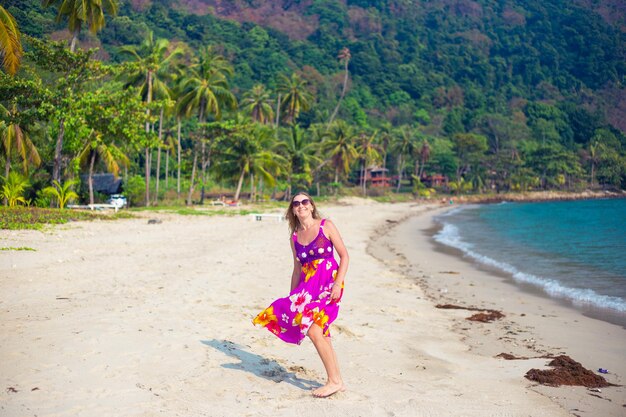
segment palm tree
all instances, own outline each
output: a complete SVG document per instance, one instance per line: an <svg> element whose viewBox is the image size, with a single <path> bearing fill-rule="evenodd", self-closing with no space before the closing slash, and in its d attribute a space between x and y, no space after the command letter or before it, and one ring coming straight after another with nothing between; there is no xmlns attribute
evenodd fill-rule
<svg viewBox="0 0 626 417"><path fill-rule="evenodd" d="M13 76L19 68L23 51L20 39L20 33L14 18L4 7L0 6L0 56L2 56L2 64L6 72Z"/></svg>
<svg viewBox="0 0 626 417"><path fill-rule="evenodd" d="M359 157L361 160L361 170L360 174L361 186L363 191L363 195L367 197L367 182L365 176L367 168L372 164L378 162L381 158L380 152L380 147L376 142L378 132L375 132L370 135L363 133L358 137L358 143L357 150Z"/></svg>
<svg viewBox="0 0 626 417"><path fill-rule="evenodd" d="M280 75L278 90L284 97L281 104L281 109L285 112L287 121L294 124L301 111L307 111L310 107L310 103L313 99L311 93L306 89L307 81L303 79L296 73L292 73L290 78L283 74Z"/></svg>
<svg viewBox="0 0 626 417"><path fill-rule="evenodd" d="M159 186L160 182L161 162L161 152L163 149L167 149L166 157L168 158L166 162L166 180L167 178L167 164L169 161L169 149L163 141L163 131L164 115L167 107L168 113L173 107L174 103L170 100L164 100L160 110L159 125L158 139L157 152L156 175L156 181L154 203L158 205Z"/></svg>
<svg viewBox="0 0 626 417"><path fill-rule="evenodd" d="M171 95L167 82L171 77L170 67L174 60L182 54L182 49L177 48L169 53L169 40L161 38L154 41L153 31L149 31L145 40L139 47L133 46L124 46L120 48L121 55L131 57L135 63L134 71L129 72L127 86L132 85L139 86L142 99L150 106L154 97L169 99ZM146 206L150 206L150 198L149 194L151 165L150 156L151 145L145 147L145 180L146 184L145 201ZM146 133L150 133L150 123L146 120ZM149 115L149 107L145 112Z"/></svg>
<svg viewBox="0 0 626 417"><path fill-rule="evenodd" d="M425 138L422 143L421 150L420 148L419 154L420 158L419 160L420 162L420 166L417 173L418 179L422 177L424 171L425 165L428 161L430 157L431 152L430 145L427 139Z"/></svg>
<svg viewBox="0 0 626 417"><path fill-rule="evenodd" d="M83 24L87 24L90 31L95 34L105 27L105 20L104 13L106 12L114 17L117 14L118 6L117 0L42 0L43 7L49 7L59 3L59 10L56 21L60 22L66 15L68 19L68 29L72 36L70 45L70 49L73 53L76 47L78 36Z"/></svg>
<svg viewBox="0 0 626 417"><path fill-rule="evenodd" d="M172 76L172 67L176 59L182 55L183 51L179 46L170 52L170 43L168 39L160 38L155 40L153 32L150 30L141 45L137 46L122 46L119 50L121 56L130 58L136 65L131 68L131 72L124 75L128 78L126 86L132 85L140 87L140 93L144 101L149 103L155 98L170 98L171 92L168 84L171 80Z"/></svg>
<svg viewBox="0 0 626 417"><path fill-rule="evenodd" d="M174 77L174 85L172 89L173 98L176 102L173 111L176 117L176 123L177 137L176 141L177 157L177 197L180 198L181 194L181 160L182 148L181 144L182 122L183 118L186 117L187 110L181 106L182 90L182 84L188 75L185 71L186 68L180 66L176 69L178 70Z"/></svg>
<svg viewBox="0 0 626 417"><path fill-rule="evenodd" d="M588 156L591 167L591 187L595 187L595 174L597 165L600 159L599 154L603 147L598 140L589 143L589 152Z"/></svg>
<svg viewBox="0 0 626 417"><path fill-rule="evenodd" d="M56 199L60 209L63 210L67 203L78 198L78 194L70 189L80 181L74 180L66 181L63 185L54 179L53 186L49 186L43 189L44 196L45 195Z"/></svg>
<svg viewBox="0 0 626 417"><path fill-rule="evenodd" d="M270 93L266 90L264 85L260 84L257 84L249 91L244 94L244 98L242 101L242 109L249 113L253 121L265 124L272 122L274 117L274 112L270 103Z"/></svg>
<svg viewBox="0 0 626 417"><path fill-rule="evenodd" d="M358 152L354 144L356 140L356 136L351 126L341 120L334 123L329 130L327 139L322 143L321 148L322 153L326 155L335 170L335 178L334 182L338 185L340 178L340 173L348 174L352 164L358 157Z"/></svg>
<svg viewBox="0 0 626 417"><path fill-rule="evenodd" d="M11 172L8 176L0 178L4 184L0 190L0 196L3 200L5 205L11 207L15 207L19 204L28 205L29 203L24 196L26 189L30 187L30 183L27 177L23 176L16 172Z"/></svg>
<svg viewBox="0 0 626 417"><path fill-rule="evenodd" d="M23 172L27 174L29 164L38 166L42 163L37 149L31 140L27 132L17 121L17 108L14 103L12 112L0 105L0 112L10 121L8 125L4 121L0 121L0 129L1 149L5 159L5 178L8 178L10 172L12 155L16 152L22 162Z"/></svg>
<svg viewBox="0 0 626 417"><path fill-rule="evenodd" d="M394 132L395 133L391 143L391 147L396 156L396 167L398 178L396 192L399 192L401 186L402 178L406 163L409 155L414 155L414 150L418 147L412 130L409 126L406 125Z"/></svg>
<svg viewBox="0 0 626 417"><path fill-rule="evenodd" d="M309 125L308 134L309 141L314 144L317 155L320 154L322 143L328 139L329 133L328 127L320 123ZM320 157L316 157L315 167L312 173L316 188L316 195L321 196L320 187L320 175L322 170L329 161L330 160ZM288 196L288 199L292 196Z"/></svg>
<svg viewBox="0 0 626 417"><path fill-rule="evenodd" d="M201 124L205 124L209 113L213 114L217 120L221 119L222 109L227 108L232 109L236 108L237 102L235 97L229 89L227 77L233 75L233 69L226 59L215 51L210 45L200 50L199 62L192 66L181 86L182 91L179 103L179 107L187 117L196 109L198 113L198 119ZM203 185L206 181L206 172L210 164L210 159L206 154L205 132L203 128L203 134L201 140L201 173ZM204 184L202 189L201 202L204 197Z"/></svg>
<svg viewBox="0 0 626 417"><path fill-rule="evenodd" d="M252 200L255 187L255 176L262 178L270 186L275 185L275 176L279 174L286 163L286 159L277 153L272 130L259 124L250 124L237 117L235 121L235 127L227 133L223 139L226 143L217 166L220 176L237 175L237 186L234 199L239 200L244 181L246 176L250 176L251 194Z"/></svg>
<svg viewBox="0 0 626 417"><path fill-rule="evenodd" d="M97 161L101 160L104 164L107 170L117 176L120 169L120 163L125 166L129 165L129 160L118 147L111 143L107 144L103 139L101 133L92 130L83 148L77 157L80 168L88 167L88 184L90 200L90 204L94 204L93 179L94 169Z"/></svg>
<svg viewBox="0 0 626 417"><path fill-rule="evenodd" d="M345 94L347 87L348 78L349 76L348 67L351 57L350 51L346 46L339 52L338 56L339 60L344 63L344 77L342 89L340 97L336 106L328 122L328 126L330 126L335 118Z"/></svg>
<svg viewBox="0 0 626 417"><path fill-rule="evenodd" d="M165 174L165 185L166 191L169 187L170 157L171 153L175 151L177 147L177 142L171 132L168 132L165 137L165 140L162 146L166 150Z"/></svg>
<svg viewBox="0 0 626 417"><path fill-rule="evenodd" d="M312 180L312 173L311 166L315 166L321 163L321 159L314 154L320 144L304 137L304 130L297 125L292 125L288 136L279 143L278 148L281 153L286 156L288 167L287 177L288 188L286 198L290 200L294 181L298 190L306 185L310 185Z"/></svg>

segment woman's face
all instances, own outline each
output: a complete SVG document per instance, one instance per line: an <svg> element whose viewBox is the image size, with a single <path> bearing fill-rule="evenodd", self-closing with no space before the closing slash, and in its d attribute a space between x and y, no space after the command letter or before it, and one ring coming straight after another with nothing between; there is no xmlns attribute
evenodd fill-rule
<svg viewBox="0 0 626 417"><path fill-rule="evenodd" d="M303 218L313 214L313 204L311 200L308 196L301 194L297 194L293 199L291 205L294 214L299 218Z"/></svg>

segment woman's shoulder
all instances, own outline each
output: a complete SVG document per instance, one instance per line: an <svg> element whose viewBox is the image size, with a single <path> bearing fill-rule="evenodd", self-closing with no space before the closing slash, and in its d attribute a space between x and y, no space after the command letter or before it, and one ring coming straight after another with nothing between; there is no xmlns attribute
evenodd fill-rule
<svg viewBox="0 0 626 417"><path fill-rule="evenodd" d="M335 224L333 222L330 218L324 218L322 219L320 224L324 226L329 226L333 228L335 228Z"/></svg>

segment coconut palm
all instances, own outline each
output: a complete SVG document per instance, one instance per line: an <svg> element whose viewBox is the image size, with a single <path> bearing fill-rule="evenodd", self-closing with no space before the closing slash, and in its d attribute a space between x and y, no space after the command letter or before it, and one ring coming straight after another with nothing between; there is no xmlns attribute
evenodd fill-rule
<svg viewBox="0 0 626 417"><path fill-rule="evenodd" d="M223 109L236 109L237 102L235 97L229 89L227 76L232 76L233 72L232 67L225 58L216 52L210 45L200 50L199 61L191 67L185 77L181 82L181 94L178 105L183 114L188 117L192 112L197 111L199 123L205 124L209 114L213 114L217 120L221 119ZM206 153L205 131L204 130L201 139L201 171L202 183L206 183L206 173L210 163L210 159ZM204 186L202 187L201 202L204 197ZM195 186L192 181L191 187Z"/></svg>
<svg viewBox="0 0 626 417"><path fill-rule="evenodd" d="M240 107L245 111L250 114L252 120L264 124L272 123L274 116L274 112L270 103L270 93L266 90L264 85L260 84L257 84L249 91L245 93Z"/></svg>
<svg viewBox="0 0 626 417"><path fill-rule="evenodd" d="M339 60L344 63L344 77L341 94L337 104L328 122L328 127L333 122L335 118L345 94L347 87L348 78L349 76L348 67L351 57L350 51L346 46L339 52L338 56Z"/></svg>
<svg viewBox="0 0 626 417"><path fill-rule="evenodd" d="M80 168L88 168L88 184L90 204L94 204L93 179L94 170L97 162L102 161L107 170L117 176L120 170L120 163L125 166L128 166L130 162L124 153L112 143L106 143L99 132L92 130L83 148L80 152L77 158Z"/></svg>
<svg viewBox="0 0 626 417"><path fill-rule="evenodd" d="M410 126L405 125L394 131L391 144L392 151L396 154L396 169L398 177L396 192L400 191L403 174L409 156L415 155L415 151L418 147L418 144L414 135L414 133Z"/></svg>
<svg viewBox="0 0 626 417"><path fill-rule="evenodd" d="M140 46L124 46L120 48L120 54L131 58L135 64L128 76L127 86L132 85L139 86L142 98L149 106L155 96L165 100L170 99L171 93L167 83L172 78L171 66L182 53L182 48L177 48L170 52L169 41L162 38L155 40L153 32L149 31L146 38ZM145 180L146 184L145 201L146 206L150 206L150 177L151 167L150 154L151 146L147 145L145 149ZM146 121L146 133L150 133L150 122ZM150 108L145 111L150 114ZM161 112L161 126L163 120Z"/></svg>
<svg viewBox="0 0 626 417"><path fill-rule="evenodd" d="M224 108L234 109L236 105L236 99L229 89L227 77L233 74L232 66L210 46L200 50L199 62L192 66L188 76L182 81L182 89L181 106L189 115L196 109L200 123L206 122L209 113L214 114L216 118L220 119Z"/></svg>
<svg viewBox="0 0 626 417"><path fill-rule="evenodd" d="M313 98L311 94L307 89L307 81L303 79L296 73L292 73L291 78L281 73L279 81L278 90L283 96L281 108L284 111L287 122L294 123L298 117L301 111L305 111L310 108L310 104Z"/></svg>
<svg viewBox="0 0 626 417"><path fill-rule="evenodd" d="M14 104L11 112L2 106L0 106L0 112L9 120L8 124L0 120L0 131L1 149L5 159L5 178L8 178L11 167L11 160L13 155L17 154L22 162L22 171L27 174L29 165L39 166L42 162L37 149L31 140L26 130L19 124L18 119L17 108Z"/></svg>
<svg viewBox="0 0 626 417"><path fill-rule="evenodd" d="M2 58L2 64L5 71L13 76L19 68L23 51L20 39L20 33L14 18L4 7L0 6L0 55Z"/></svg>
<svg viewBox="0 0 626 417"><path fill-rule="evenodd" d="M127 81L126 86L134 85L140 88L140 93L144 101L149 103L156 98L166 99L171 97L171 92L168 84L171 80L173 66L184 51L178 47L171 51L169 39L160 38L155 40L153 32L150 30L141 45L137 46L122 46L119 51L121 56L129 58L135 65L130 68L130 72L126 73Z"/></svg>
<svg viewBox="0 0 626 417"><path fill-rule="evenodd" d="M64 17L68 17L68 29L72 36L70 45L70 49L73 53L76 47L78 36L83 24L87 24L89 31L95 34L105 27L105 19L104 14L105 12L113 16L117 15L118 7L118 0L42 0L43 7L49 7L58 4L59 8L56 21L60 22Z"/></svg>
<svg viewBox="0 0 626 417"><path fill-rule="evenodd" d="M328 136L321 145L321 153L326 156L335 170L335 178L334 182L338 184L342 173L345 175L349 173L352 164L358 157L358 152L355 146L355 142L357 137L352 127L341 120L334 123L330 128L328 132Z"/></svg>
<svg viewBox="0 0 626 417"><path fill-rule="evenodd" d="M430 158L431 151L429 141L425 138L424 137L419 153L419 157L420 165L417 174L418 178L422 177L424 171L425 165L428 161Z"/></svg>
<svg viewBox="0 0 626 417"><path fill-rule="evenodd" d="M165 187L167 191L169 185L170 163L170 158L171 154L177 149L177 142L171 132L169 132L165 135L165 139L161 147L166 151L165 158Z"/></svg>
<svg viewBox="0 0 626 417"><path fill-rule="evenodd" d="M64 208L68 202L79 198L78 194L70 189L80 181L74 180L67 181L62 184L54 179L53 186L49 186L43 189L44 196L45 195L56 199L60 209L64 209Z"/></svg>
<svg viewBox="0 0 626 417"><path fill-rule="evenodd" d="M312 174L312 168L320 164L322 159L315 154L320 144L305 137L305 131L297 125L293 125L289 131L290 134L280 141L277 149L286 157L288 165L287 179L288 185L288 189L286 198L290 199L294 181L297 189L303 188L310 185L313 179Z"/></svg>
<svg viewBox="0 0 626 417"><path fill-rule="evenodd" d="M255 180L255 176L261 178L270 186L274 186L276 176L280 173L287 162L285 158L277 153L272 130L262 125L247 123L237 116L234 128L230 129L222 139L224 144L217 167L219 176L224 177L230 175L237 175L237 186L234 199L239 200L244 181L246 176L250 176L251 192L251 198L253 198Z"/></svg>
<svg viewBox="0 0 626 417"><path fill-rule="evenodd" d="M357 140L357 150L361 164L361 170L360 174L361 186L363 191L363 195L367 197L367 182L365 177L366 169L372 164L376 163L381 160L380 147L376 142L378 132L374 132L373 134L369 135L365 133L360 134Z"/></svg>
<svg viewBox="0 0 626 417"><path fill-rule="evenodd" d="M27 177L23 176L16 172L12 172L5 177L0 177L4 185L0 189L0 196L3 200L5 205L11 207L15 207L19 204L27 205L30 203L25 199L24 194L27 188L30 187L30 183Z"/></svg>

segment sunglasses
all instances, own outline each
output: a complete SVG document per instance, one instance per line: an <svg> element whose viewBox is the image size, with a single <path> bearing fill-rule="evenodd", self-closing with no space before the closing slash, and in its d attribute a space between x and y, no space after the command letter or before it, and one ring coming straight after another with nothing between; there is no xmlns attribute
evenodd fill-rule
<svg viewBox="0 0 626 417"><path fill-rule="evenodd" d="M292 207L298 207L302 204L303 206L307 206L311 203L310 199L304 199L300 201L295 201L297 200L292 201Z"/></svg>

